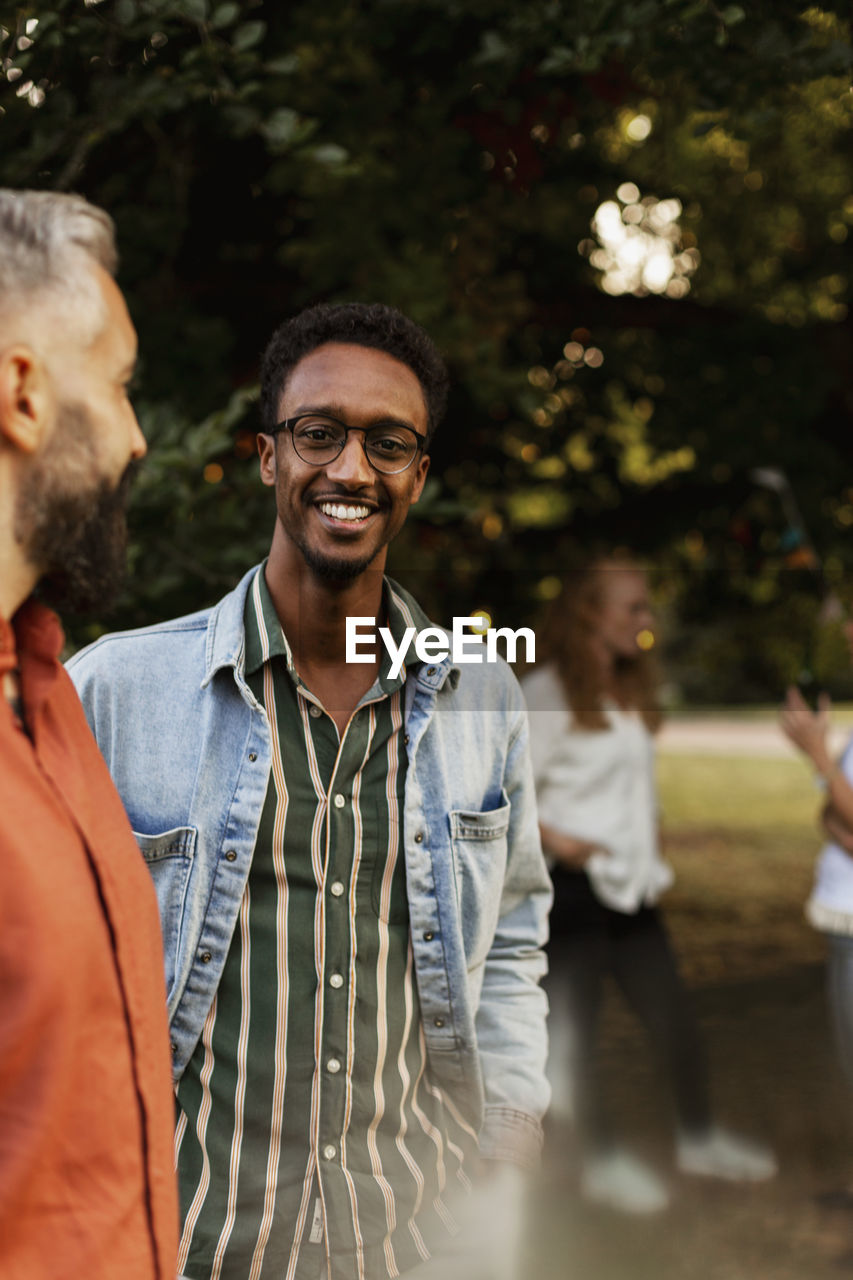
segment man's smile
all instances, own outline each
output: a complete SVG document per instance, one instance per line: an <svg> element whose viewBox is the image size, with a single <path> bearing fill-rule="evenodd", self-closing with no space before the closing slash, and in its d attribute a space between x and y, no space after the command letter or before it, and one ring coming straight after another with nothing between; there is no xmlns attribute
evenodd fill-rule
<svg viewBox="0 0 853 1280"><path fill-rule="evenodd" d="M321 512L328 517L336 520L350 522L364 522L372 513L372 509L364 505L329 501L323 501L316 504Z"/></svg>
<svg viewBox="0 0 853 1280"><path fill-rule="evenodd" d="M311 499L310 504L320 516L322 524L329 529L354 533L365 529L374 522L371 518L379 515L381 506L378 502L335 494Z"/></svg>

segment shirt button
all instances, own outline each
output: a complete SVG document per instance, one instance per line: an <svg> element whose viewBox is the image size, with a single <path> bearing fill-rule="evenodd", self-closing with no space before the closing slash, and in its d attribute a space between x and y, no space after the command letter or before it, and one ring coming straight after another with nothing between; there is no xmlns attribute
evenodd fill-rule
<svg viewBox="0 0 853 1280"><path fill-rule="evenodd" d="M333 973L330 977L329 981L332 988L339 989L343 986L344 980L342 975L338 973Z"/></svg>
<svg viewBox="0 0 853 1280"><path fill-rule="evenodd" d="M233 850L228 850L225 855L225 859L230 862L234 862L237 857L237 853Z"/></svg>
<svg viewBox="0 0 853 1280"><path fill-rule="evenodd" d="M315 704L312 704L309 709L309 713L313 718L317 718L322 715L322 711L320 707Z"/></svg>
<svg viewBox="0 0 853 1280"><path fill-rule="evenodd" d="M201 961L205 964L210 963L212 956L209 951L206 951L201 954Z"/></svg>
<svg viewBox="0 0 853 1280"><path fill-rule="evenodd" d="M334 798L334 803L335 807L339 809L345 806L346 801L344 795L337 793Z"/></svg>
<svg viewBox="0 0 853 1280"><path fill-rule="evenodd" d="M431 931L426 931L423 935L424 941L431 942L434 938L434 933Z"/></svg>
<svg viewBox="0 0 853 1280"><path fill-rule="evenodd" d="M327 1062L327 1069L330 1073L334 1074L340 1071L341 1067L341 1064L339 1060L335 1058L330 1058Z"/></svg>
<svg viewBox="0 0 853 1280"><path fill-rule="evenodd" d="M331 1160L335 1158L336 1153L336 1149L334 1145L329 1144L323 1147L323 1155L326 1160Z"/></svg>
<svg viewBox="0 0 853 1280"><path fill-rule="evenodd" d="M415 834L414 838L415 842L419 844L423 842L424 838L424 833L419 831Z"/></svg>
<svg viewBox="0 0 853 1280"><path fill-rule="evenodd" d="M339 897L344 893L344 887L343 883L339 881L334 881L331 886L331 892L334 896Z"/></svg>

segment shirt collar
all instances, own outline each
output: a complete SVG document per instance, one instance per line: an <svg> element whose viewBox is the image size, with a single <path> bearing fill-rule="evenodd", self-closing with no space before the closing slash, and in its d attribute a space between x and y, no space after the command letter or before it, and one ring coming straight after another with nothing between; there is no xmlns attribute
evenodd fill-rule
<svg viewBox="0 0 853 1280"><path fill-rule="evenodd" d="M31 597L17 611L10 622L0 618L0 672L20 669L22 695L27 712L31 715L46 698L59 670L58 662L65 640L63 629L57 616L53 611Z"/></svg>
<svg viewBox="0 0 853 1280"><path fill-rule="evenodd" d="M255 673L266 662L277 656L284 657L288 670L295 675L291 650L280 622L267 586L264 573L266 560L258 568L247 593L244 614L245 636L245 671L247 676Z"/></svg>
<svg viewBox="0 0 853 1280"><path fill-rule="evenodd" d="M51 609L31 597L19 609L13 617L10 629L8 623L3 622L3 627L14 632L19 651L46 662L57 662L65 642L64 632L58 617Z"/></svg>
<svg viewBox="0 0 853 1280"><path fill-rule="evenodd" d="M298 681L298 675L294 667L291 649L279 620L265 578L263 563L258 569L247 594L245 612L246 655L245 668L247 676L253 674L267 661L276 656L282 656L292 677ZM418 632L432 625L428 617L414 599L391 579L383 577L383 613L395 644L399 646L403 639L407 628L414 627ZM403 683L404 675L392 679L390 675L391 659L386 648L382 645L379 684L383 692L391 692ZM408 648L404 662L405 669L421 664L412 645Z"/></svg>

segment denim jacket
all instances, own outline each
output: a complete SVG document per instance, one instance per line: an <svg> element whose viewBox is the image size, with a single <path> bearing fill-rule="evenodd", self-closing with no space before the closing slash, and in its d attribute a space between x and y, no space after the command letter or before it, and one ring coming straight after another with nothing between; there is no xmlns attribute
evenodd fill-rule
<svg viewBox="0 0 853 1280"><path fill-rule="evenodd" d="M404 837L411 932L424 1031L433 1078L479 1125L482 1156L533 1164L540 1146L540 1119L547 1105L545 997L540 988L551 886L540 848L524 703L515 678L503 663L455 666L449 658L410 668L404 691L408 763L405 798ZM174 1069L178 1079L193 1053L220 980L247 881L271 767L271 739L266 715L244 680L244 604L255 568L214 608L148 628L103 637L71 659L69 669L154 879L163 929Z"/></svg>

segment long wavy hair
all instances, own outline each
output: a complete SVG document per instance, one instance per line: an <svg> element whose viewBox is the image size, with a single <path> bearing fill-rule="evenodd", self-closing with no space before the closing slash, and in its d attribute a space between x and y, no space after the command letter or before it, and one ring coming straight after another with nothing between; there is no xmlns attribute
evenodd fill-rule
<svg viewBox="0 0 853 1280"><path fill-rule="evenodd" d="M560 596L555 600L544 626L542 644L545 658L555 667L577 726L587 729L608 729L610 725L605 714L605 700L612 697L622 709L637 711L653 734L660 727L662 716L658 695L659 676L657 663L651 651L640 651L630 658L618 657L615 662L612 681L607 681L595 654L595 642L604 599L606 575L615 570L644 573L643 567L628 555L621 552L596 556L567 574Z"/></svg>

